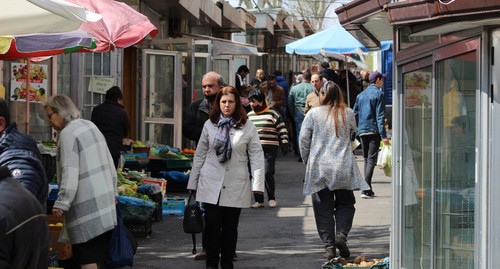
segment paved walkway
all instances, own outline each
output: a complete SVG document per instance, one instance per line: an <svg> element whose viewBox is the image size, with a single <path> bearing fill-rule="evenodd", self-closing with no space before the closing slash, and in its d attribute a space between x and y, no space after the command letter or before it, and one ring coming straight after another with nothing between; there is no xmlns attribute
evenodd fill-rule
<svg viewBox="0 0 500 269"><path fill-rule="evenodd" d="M277 194L278 208L243 209L240 220L237 253L238 257L234 268L259 268L263 269L280 268L298 269L309 268L320 268L324 261L322 245L316 230L311 199L302 195L302 184L304 173L304 165L297 162L295 156L278 157L276 166ZM376 168L373 183L373 187L377 197L369 200L359 198L360 192L355 192L357 198L356 213L353 227L348 239L352 257L362 255L368 258L383 258L389 256L389 231L391 219L391 182L389 177L385 177L380 169ZM195 261L191 253L192 247L191 235L183 233L182 226L182 217L174 216L164 216L162 221L153 223L152 235L147 238L139 238L139 248L134 260L134 268L170 268L175 269L194 268L205 268L205 261ZM166 193L170 196L187 197L187 193ZM363 161L361 156L357 156L358 164L362 172ZM201 251L201 235L198 236L198 251Z"/></svg>

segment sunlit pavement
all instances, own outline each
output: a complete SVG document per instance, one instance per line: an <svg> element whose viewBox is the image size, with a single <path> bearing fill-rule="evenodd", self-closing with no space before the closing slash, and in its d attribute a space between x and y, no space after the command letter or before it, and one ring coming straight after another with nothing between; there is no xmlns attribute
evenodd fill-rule
<svg viewBox="0 0 500 269"><path fill-rule="evenodd" d="M302 196L302 187L305 166L297 161L296 157L290 155L285 157L278 157L276 165L276 197L278 204L277 208L271 208L267 207L259 209L246 209L242 210L239 227L239 236L237 250L237 259L234 264L236 268L320 268L324 261L322 245L316 230L313 211L310 197ZM391 178L384 175L381 169L376 168L373 180L373 187L377 197L373 199L361 199L359 190L355 192L357 201L354 224L348 239L348 244L351 250L351 257L362 255L368 258L383 258L389 256L389 237L391 217ZM184 233L182 229L182 217L176 216L163 216L163 221L153 223L152 234L146 238L139 238L139 248L134 260L134 268L194 268L205 268L205 262L193 260L191 235ZM187 193L174 193L166 192L169 198L174 196L187 197ZM363 160L361 156L356 156L359 167L363 172ZM201 235L197 235L197 251L201 252Z"/></svg>

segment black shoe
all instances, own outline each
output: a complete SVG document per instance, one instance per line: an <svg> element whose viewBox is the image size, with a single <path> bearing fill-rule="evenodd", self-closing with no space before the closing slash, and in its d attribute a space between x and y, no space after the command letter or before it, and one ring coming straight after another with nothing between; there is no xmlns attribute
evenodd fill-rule
<svg viewBox="0 0 500 269"><path fill-rule="evenodd" d="M324 258L328 260L334 259L336 256L336 254L335 247L331 246L325 248Z"/></svg>
<svg viewBox="0 0 500 269"><path fill-rule="evenodd" d="M376 197L374 192L370 190L371 191L363 191L361 194L361 198L366 199L372 199Z"/></svg>
<svg viewBox="0 0 500 269"><path fill-rule="evenodd" d="M335 237L335 246L339 251L339 253L342 258L347 259L350 257L350 251L347 245L347 236L341 233L337 233Z"/></svg>

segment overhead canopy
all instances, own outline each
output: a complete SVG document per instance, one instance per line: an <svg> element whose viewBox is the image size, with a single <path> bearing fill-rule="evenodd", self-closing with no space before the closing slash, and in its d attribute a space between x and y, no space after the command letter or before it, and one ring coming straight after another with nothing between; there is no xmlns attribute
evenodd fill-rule
<svg viewBox="0 0 500 269"><path fill-rule="evenodd" d="M218 40L213 40L213 54L214 56L223 55L250 55L261 56L262 54L263 53L259 53L256 47L249 45L240 43L220 41Z"/></svg>
<svg viewBox="0 0 500 269"><path fill-rule="evenodd" d="M78 29L82 22L95 22L101 19L102 16L86 9L81 6L61 0L0 0L0 35L14 35L38 33L58 33L72 31Z"/></svg>
<svg viewBox="0 0 500 269"><path fill-rule="evenodd" d="M368 52L370 51L341 26L339 25L321 31L288 44L285 47L286 52L290 54L310 55L321 54L342 54L364 52ZM390 49L390 42L382 42L381 46L382 50Z"/></svg>

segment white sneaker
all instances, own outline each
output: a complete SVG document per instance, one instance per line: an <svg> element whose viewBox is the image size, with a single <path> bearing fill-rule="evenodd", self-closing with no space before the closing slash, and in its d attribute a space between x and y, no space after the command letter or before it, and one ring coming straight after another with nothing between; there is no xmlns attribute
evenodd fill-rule
<svg viewBox="0 0 500 269"><path fill-rule="evenodd" d="M251 205L251 208L262 208L264 207L264 203L255 202L255 203Z"/></svg>
<svg viewBox="0 0 500 269"><path fill-rule="evenodd" d="M275 208L277 206L277 202L274 200L269 200L268 204L269 202L269 205L270 208Z"/></svg>

